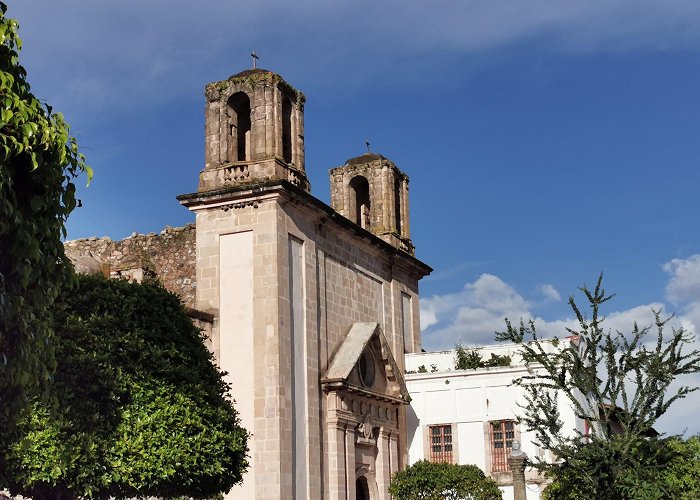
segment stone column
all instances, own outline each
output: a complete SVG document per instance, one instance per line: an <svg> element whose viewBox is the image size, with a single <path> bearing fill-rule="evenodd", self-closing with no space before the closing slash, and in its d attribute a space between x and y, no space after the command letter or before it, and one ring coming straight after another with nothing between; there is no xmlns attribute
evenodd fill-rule
<svg viewBox="0 0 700 500"><path fill-rule="evenodd" d="M265 158L275 158L279 143L280 154L281 152L281 107L280 92L276 85L273 84L265 87L265 114L264 118L266 130L264 152Z"/></svg>
<svg viewBox="0 0 700 500"><path fill-rule="evenodd" d="M410 238L409 212L408 191L408 179L404 178L401 184L402 189L401 198L402 219L401 230L401 235L405 238Z"/></svg>
<svg viewBox="0 0 700 500"><path fill-rule="evenodd" d="M355 220L356 201L355 197L355 193L353 189L349 187L350 175L346 176L346 174L342 174L341 187L342 191L343 203L343 215L347 218L353 221Z"/></svg>
<svg viewBox="0 0 700 500"><path fill-rule="evenodd" d="M381 172L382 185L381 188L382 220L381 222L382 226L382 231L389 231L395 226L392 224L393 204L393 191L392 172L387 165L383 165Z"/></svg>
<svg viewBox="0 0 700 500"><path fill-rule="evenodd" d="M351 500L356 498L355 483L356 455L355 457L355 425L351 423L346 426L345 435L346 469L346 478L347 484L346 488L347 494L347 498Z"/></svg>
<svg viewBox="0 0 700 500"><path fill-rule="evenodd" d="M297 159L298 153L297 155L298 146L297 148L298 126L298 120L296 103L290 100L290 125L289 123L290 131L290 142L291 164L295 166L298 170L303 170L298 163ZM284 121L284 115L283 118Z"/></svg>
<svg viewBox="0 0 700 500"><path fill-rule="evenodd" d="M270 87L270 92L266 97L266 130L270 134L266 136L265 155L266 158L282 157L282 101L283 97L279 88L274 83Z"/></svg>
<svg viewBox="0 0 700 500"><path fill-rule="evenodd" d="M295 129L293 137L294 151L294 162L296 167L305 172L304 134L304 123L303 104L299 102L296 102L293 107L295 119Z"/></svg>
<svg viewBox="0 0 700 500"><path fill-rule="evenodd" d="M221 122L220 111L220 101L207 101L205 111L205 168L211 168L216 166L221 163L219 150L223 138L222 134L224 133Z"/></svg>
<svg viewBox="0 0 700 500"><path fill-rule="evenodd" d="M509 458L509 462L513 475L513 480L514 500L526 500L526 487L524 471L527 457L524 453L520 452L519 454L514 454Z"/></svg>

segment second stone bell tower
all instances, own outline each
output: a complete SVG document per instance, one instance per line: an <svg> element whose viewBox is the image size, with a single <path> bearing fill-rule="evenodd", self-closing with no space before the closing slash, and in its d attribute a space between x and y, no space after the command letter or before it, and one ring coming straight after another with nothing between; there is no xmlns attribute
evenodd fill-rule
<svg viewBox="0 0 700 500"><path fill-rule="evenodd" d="M208 84L205 90L206 101L205 114L205 168L200 175L199 192L206 192L227 187L239 186L270 180L287 180L308 192L310 188L305 172L304 157L304 130L303 117L305 97L275 73L261 69L252 69L238 73L225 80Z"/></svg>
<svg viewBox="0 0 700 500"><path fill-rule="evenodd" d="M376 235L393 246L413 256L414 248L410 238L408 192L408 176L399 169L394 162L379 154L369 152L364 155L347 160L345 164L330 170L331 192L331 205L333 209L358 225Z"/></svg>

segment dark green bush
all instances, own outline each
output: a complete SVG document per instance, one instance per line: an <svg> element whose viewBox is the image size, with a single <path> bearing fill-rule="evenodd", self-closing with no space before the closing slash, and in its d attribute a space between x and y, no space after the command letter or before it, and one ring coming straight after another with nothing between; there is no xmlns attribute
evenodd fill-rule
<svg viewBox="0 0 700 500"><path fill-rule="evenodd" d="M475 465L460 465L419 461L406 469L395 474L392 478L389 491L395 500L459 500L463 499L476 500L500 500L502 495L494 480L485 476L483 472Z"/></svg>
<svg viewBox="0 0 700 500"><path fill-rule="evenodd" d="M492 353L489 360L484 361L482 356L477 349L467 349L460 344L455 345L455 357L454 361L456 370L461 370L482 368L489 367L504 367L512 365L510 356L504 355L499 355Z"/></svg>

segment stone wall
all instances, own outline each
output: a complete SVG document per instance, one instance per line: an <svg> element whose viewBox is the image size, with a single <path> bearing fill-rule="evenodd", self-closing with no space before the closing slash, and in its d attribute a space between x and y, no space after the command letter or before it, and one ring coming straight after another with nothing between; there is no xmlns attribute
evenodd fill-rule
<svg viewBox="0 0 700 500"><path fill-rule="evenodd" d="M109 277L121 277L138 281L148 276L156 277L165 288L179 295L185 306L195 308L196 272L195 267L196 255L195 224L190 224L183 227L168 227L159 233L140 234L136 233L120 241L114 241L107 237L99 238L94 237L64 242L65 252L80 273L101 273Z"/></svg>

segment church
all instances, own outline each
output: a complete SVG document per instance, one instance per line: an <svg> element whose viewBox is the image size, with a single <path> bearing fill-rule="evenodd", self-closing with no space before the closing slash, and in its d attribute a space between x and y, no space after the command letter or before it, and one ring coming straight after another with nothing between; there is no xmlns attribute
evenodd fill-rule
<svg viewBox="0 0 700 500"><path fill-rule="evenodd" d="M304 95L274 72L252 68L205 87L205 160L196 191L176 197L182 205L195 213L195 225L151 235L135 235L120 242L95 238L66 243L66 252L78 266L98 267L107 274L135 280L152 273L183 299L192 316L205 331L222 370L226 370L242 425L250 432L250 467L242 482L226 498L287 499L387 500L390 475L408 465L407 405L411 402L404 379L405 354L421 352L418 282L432 270L415 257L410 235L408 177L389 158L369 152L330 170L331 207L312 195L305 170L304 139Z"/></svg>

